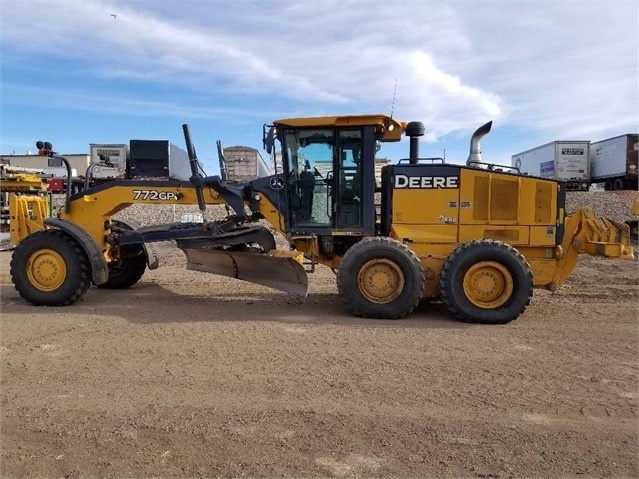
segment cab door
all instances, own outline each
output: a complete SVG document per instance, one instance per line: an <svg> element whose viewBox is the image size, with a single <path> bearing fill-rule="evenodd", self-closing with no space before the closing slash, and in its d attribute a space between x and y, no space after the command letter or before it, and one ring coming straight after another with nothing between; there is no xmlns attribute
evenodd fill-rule
<svg viewBox="0 0 639 479"><path fill-rule="evenodd" d="M283 134L283 158L288 198L290 231L295 234L311 233L319 235L348 234L371 234L374 230L374 159L375 143L372 128L369 134L371 141L364 141L368 128L312 128L286 129Z"/></svg>

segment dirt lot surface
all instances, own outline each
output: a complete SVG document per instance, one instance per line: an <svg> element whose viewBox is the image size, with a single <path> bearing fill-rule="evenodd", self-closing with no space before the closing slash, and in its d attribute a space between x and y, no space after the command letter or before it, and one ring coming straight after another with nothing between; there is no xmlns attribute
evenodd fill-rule
<svg viewBox="0 0 639 479"><path fill-rule="evenodd" d="M8 272L11 252L0 252L1 477L604 477L638 477L639 354L638 263L583 256L568 283L556 294L537 290L527 313L509 325L493 327L456 322L440 303L424 303L407 319L395 322L353 319L338 301L333 272L322 267L310 276L310 293L306 301L230 279L185 270L183 254L169 243L159 246L161 268L147 272L139 283L126 292L91 289L78 304L65 308L37 308L24 303L12 287ZM574 194L568 196L568 210L591 204L597 214L625 221L636 192ZM174 221L187 211L146 206L132 207L131 218L146 224Z"/></svg>
<svg viewBox="0 0 639 479"><path fill-rule="evenodd" d="M310 276L310 294L306 301L230 279L185 270L183 253L167 244L160 246L161 268L147 272L139 283L125 292L91 289L78 304L64 308L32 307L18 297L8 275L9 252L0 253L2 412L2 477L600 477L637 477L638 405L638 261L616 261L584 256L568 283L556 294L538 291L525 315L506 326L469 325L455 321L439 303L423 303L408 319L396 321L361 320L348 315L338 300L333 273L323 268Z"/></svg>

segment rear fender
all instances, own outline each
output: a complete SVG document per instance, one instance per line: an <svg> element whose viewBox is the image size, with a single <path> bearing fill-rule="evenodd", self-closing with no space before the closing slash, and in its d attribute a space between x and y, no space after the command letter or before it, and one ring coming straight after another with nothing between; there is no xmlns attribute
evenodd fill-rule
<svg viewBox="0 0 639 479"><path fill-rule="evenodd" d="M99 285L105 283L108 279L109 275L108 266L101 249L92 237L83 229L74 223L64 220L56 218L48 218L44 220L45 226L62 230L78 241L89 259L91 266L92 280L95 285Z"/></svg>

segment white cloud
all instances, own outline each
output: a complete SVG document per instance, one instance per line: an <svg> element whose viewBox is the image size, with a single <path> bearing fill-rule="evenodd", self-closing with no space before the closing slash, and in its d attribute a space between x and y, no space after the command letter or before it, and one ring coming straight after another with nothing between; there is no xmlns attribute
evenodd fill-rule
<svg viewBox="0 0 639 479"><path fill-rule="evenodd" d="M23 106L45 106L49 108L71 109L80 111L119 114L126 111L128 116L139 117L151 117L164 116L180 118L225 118L232 114L238 116L253 116L252 111L241 107L218 107L183 104L178 101L162 100L148 100L129 98L111 94L87 93L77 91L69 92L62 92L44 87L35 88L16 85L5 85L2 92L8 97L7 104L14 104L13 98L18 98Z"/></svg>
<svg viewBox="0 0 639 479"><path fill-rule="evenodd" d="M54 75L57 61L70 62L90 84L91 76L147 85L167 84L246 109L245 100L257 106L265 100L281 114L328 114L343 112L390 112L396 83L395 117L425 121L431 140L457 130L471 131L482 122L493 119L501 124L571 136L596 135L615 128L628 129L637 122L638 45L637 36L639 6L635 1L585 2L458 2L443 4L428 2L355 2L343 1L301 2L128 2L120 1L36 2L22 1L4 2L1 34L4 62L36 57ZM144 99L169 111L180 100ZM98 102L99 108L108 108L108 102ZM73 101L73 91L62 96Z"/></svg>

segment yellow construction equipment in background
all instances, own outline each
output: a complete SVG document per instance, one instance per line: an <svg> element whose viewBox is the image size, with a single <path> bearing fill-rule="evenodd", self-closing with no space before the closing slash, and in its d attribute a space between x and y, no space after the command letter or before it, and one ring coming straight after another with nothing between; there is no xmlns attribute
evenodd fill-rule
<svg viewBox="0 0 639 479"><path fill-rule="evenodd" d="M454 316L463 321L494 324L508 323L522 314L531 300L533 288L558 289L574 269L578 254L585 253L623 259L634 259L628 225L595 218L588 207L566 216L564 184L555 180L521 175L517 169L482 162L479 141L492 128L490 122L474 132L467 165L447 164L442 158L419 158L419 137L425 133L422 122L402 123L383 114L282 119L263 127L263 144L281 173L244 183L227 182L224 177L201 175L187 125L183 126L192 172L191 181L119 179L70 196L55 218L24 217L23 237L11 260L11 277L21 297L36 305L69 305L82 297L92 283L101 288L127 288L139 281L146 269L158 266L150 243L171 240L186 254L188 269L230 276L303 296L307 295L307 273L320 263L336 270L339 295L348 310L360 317L399 319L411 313L423 297L440 297ZM176 223L142 227L112 219L115 214L133 204L192 205L226 205L230 213L222 222ZM405 134L410 142L408 158L382 168L381 187L375 184L375 156L383 142L399 141ZM271 231L262 220L284 236L291 250L278 250ZM54 156L49 144L40 144L46 154Z"/></svg>
<svg viewBox="0 0 639 479"><path fill-rule="evenodd" d="M47 189L47 183L28 168L14 167L0 164L1 225L3 233L10 229L10 243L15 244L29 234L43 228L44 219L52 215L52 209L51 196Z"/></svg>

